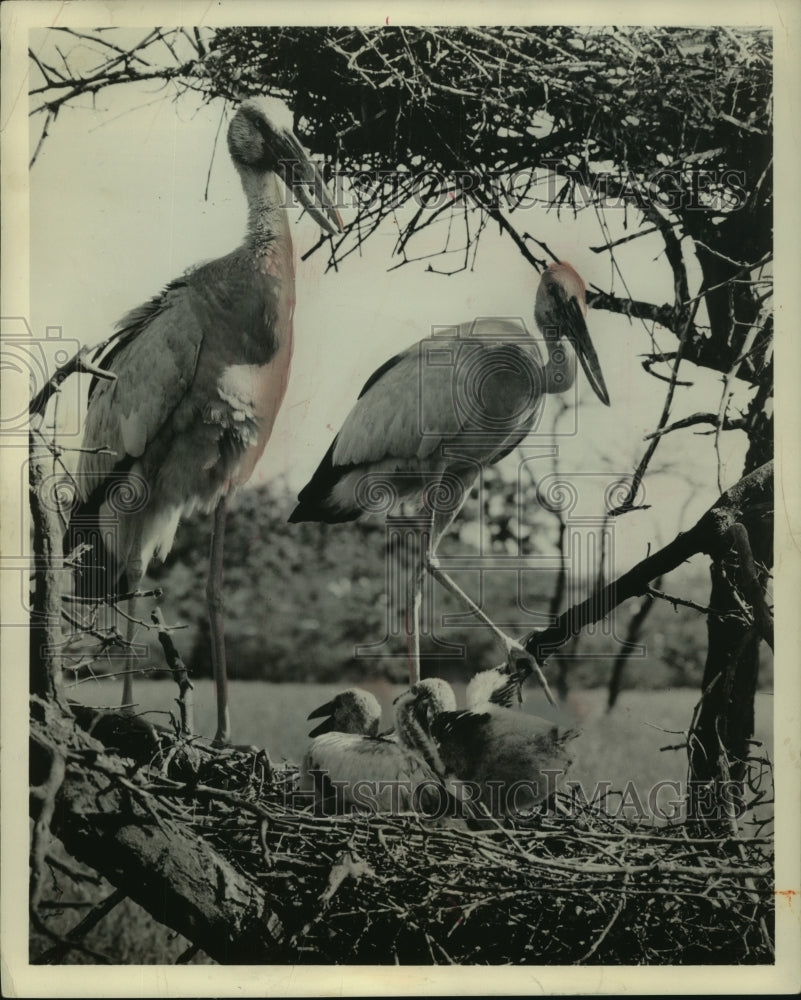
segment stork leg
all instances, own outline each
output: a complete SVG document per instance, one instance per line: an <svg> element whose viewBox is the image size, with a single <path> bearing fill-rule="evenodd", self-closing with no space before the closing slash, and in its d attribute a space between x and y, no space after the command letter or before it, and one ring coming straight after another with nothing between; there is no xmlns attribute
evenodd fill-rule
<svg viewBox="0 0 801 1000"><path fill-rule="evenodd" d="M126 667L123 676L122 708L126 711L133 711L133 678L135 658L132 652L136 629L136 617L137 597L131 597L127 603L126 641L128 654L125 659ZM143 574L143 566L141 558L132 558L127 566L125 575L126 587L130 592L136 592L139 588Z"/></svg>
<svg viewBox="0 0 801 1000"><path fill-rule="evenodd" d="M134 526L127 546L128 556L125 561L125 571L120 578L115 564L108 579L114 581L113 585L116 590L119 582L124 582L125 590L136 594L144 574L144 565L141 553L141 525ZM127 601L125 670L123 676L122 709L127 712L133 712L133 676L136 669L136 657L133 646L137 626L136 615L137 601L136 597L132 597Z"/></svg>
<svg viewBox="0 0 801 1000"><path fill-rule="evenodd" d="M501 630L487 615L440 567L436 554L436 550L440 541L455 515L454 513L441 519L435 517L435 524L431 536L425 567L430 575L476 617L489 628L504 646L510 668L514 670L517 661L521 659L526 661L537 678L551 704L555 706L556 702L538 662L520 643Z"/></svg>
<svg viewBox="0 0 801 1000"><path fill-rule="evenodd" d="M420 644L419 640L420 624L420 610L422 593L420 576L407 592L406 617L406 624L408 647L409 679L410 687L419 681L421 676L420 661Z"/></svg>
<svg viewBox="0 0 801 1000"><path fill-rule="evenodd" d="M212 665L216 691L217 711L217 729L215 737L215 744L228 744L230 740L230 726L224 632L224 600L222 582L224 537L227 508L227 496L223 495L218 502L214 512L210 549L206 596L210 628L211 652Z"/></svg>
<svg viewBox="0 0 801 1000"><path fill-rule="evenodd" d="M420 639L422 592L425 570L425 556L427 545L426 533L430 536L431 522L421 524L413 531L409 531L404 538L404 550L401 555L404 567L406 610L405 619L407 638L409 677L410 686L415 685L421 678L420 653Z"/></svg>

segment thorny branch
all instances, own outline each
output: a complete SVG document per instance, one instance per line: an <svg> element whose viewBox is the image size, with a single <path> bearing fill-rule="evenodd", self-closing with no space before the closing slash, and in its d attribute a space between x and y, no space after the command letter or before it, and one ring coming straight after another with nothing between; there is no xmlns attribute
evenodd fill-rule
<svg viewBox="0 0 801 1000"><path fill-rule="evenodd" d="M589 624L599 621L625 600L645 594L652 580L668 573L696 553L716 554L725 551L731 544L730 530L734 524L741 524L756 516L763 516L772 507L773 489L773 463L769 462L741 480L722 495L691 529L681 534L657 552L647 557L630 570L580 604L569 609L551 626L541 631L532 633L522 644L541 664L554 652Z"/></svg>
<svg viewBox="0 0 801 1000"><path fill-rule="evenodd" d="M88 373L97 378L112 381L116 380L116 375L97 366L89 360L89 355L94 355L112 339L108 338L103 344L90 347L84 346L68 361L59 367L30 401L29 408L29 414L32 419L43 417L47 405L50 400L60 389L64 381L74 373Z"/></svg>
<svg viewBox="0 0 801 1000"><path fill-rule="evenodd" d="M646 440L656 437L665 435L674 431L701 424L709 424L718 429L725 431L745 429L746 423L745 418L733 418L725 417L721 423L719 414L700 412L678 420L673 423L647 435Z"/></svg>
<svg viewBox="0 0 801 1000"><path fill-rule="evenodd" d="M669 603L677 610L679 606L689 608L705 615L710 615L723 618L728 617L742 617L737 612L717 610L700 604L694 601L667 594L653 587L649 586L646 590L646 593L649 597L663 600Z"/></svg>
<svg viewBox="0 0 801 1000"><path fill-rule="evenodd" d="M158 639L162 646L167 664L173 675L179 688L179 696L178 700L181 722L181 733L188 736L194 732L193 707L193 686L189 677L188 670L176 648L164 621L163 616L159 608L154 608L151 614L151 619L158 629Z"/></svg>

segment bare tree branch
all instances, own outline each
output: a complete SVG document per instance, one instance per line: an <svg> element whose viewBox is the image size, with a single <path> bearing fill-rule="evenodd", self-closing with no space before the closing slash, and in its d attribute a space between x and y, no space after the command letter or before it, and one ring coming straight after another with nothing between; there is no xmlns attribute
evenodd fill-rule
<svg viewBox="0 0 801 1000"><path fill-rule="evenodd" d="M677 421L645 436L646 440L667 434L677 430L701 424L710 424L714 427L725 431L745 429L746 423L745 418L724 418L721 425L719 414L699 412Z"/></svg>
<svg viewBox="0 0 801 1000"><path fill-rule="evenodd" d="M728 532L731 527L772 502L773 492L773 463L769 462L742 479L719 498L694 526L654 554L649 556L597 593L593 593L587 600L563 613L551 627L529 635L522 645L542 664L554 652L589 624L599 621L625 600L645 594L652 580L667 573L697 553L718 553L730 545Z"/></svg>

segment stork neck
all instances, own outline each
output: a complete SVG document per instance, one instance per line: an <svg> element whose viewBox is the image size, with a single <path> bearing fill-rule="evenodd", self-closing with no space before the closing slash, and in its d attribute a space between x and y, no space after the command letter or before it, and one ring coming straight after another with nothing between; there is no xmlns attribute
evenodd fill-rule
<svg viewBox="0 0 801 1000"><path fill-rule="evenodd" d="M274 246L277 242L291 247L291 240L288 217L283 203L284 189L277 176L273 172L259 173L241 169L240 174L244 191L248 202L248 218L247 241L256 251L263 251Z"/></svg>
<svg viewBox="0 0 801 1000"><path fill-rule="evenodd" d="M400 742L408 749L418 753L436 774L443 774L444 766L431 736L415 716L413 706L405 706L402 710L396 714L396 726Z"/></svg>
<svg viewBox="0 0 801 1000"><path fill-rule="evenodd" d="M575 352L567 340L551 331L543 334L549 359L544 368L545 382L545 392L550 393L562 393L569 389L575 381L577 360Z"/></svg>

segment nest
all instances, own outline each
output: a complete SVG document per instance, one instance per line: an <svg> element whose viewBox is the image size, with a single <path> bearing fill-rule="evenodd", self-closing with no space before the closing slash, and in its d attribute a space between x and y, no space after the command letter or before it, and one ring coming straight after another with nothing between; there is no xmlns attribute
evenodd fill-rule
<svg viewBox="0 0 801 1000"><path fill-rule="evenodd" d="M272 767L265 753L211 752L189 743L173 747L151 763L162 776L167 767L179 780L164 778L158 806L194 831L265 892L285 928L284 950L287 963L516 964L711 964L773 962L773 856L770 836L740 838L734 826L725 835L693 835L687 823L663 827L614 815L600 803L578 803L558 792L523 824L511 825L489 820L477 830L460 820L430 820L421 815L315 815L314 807L298 802L296 766Z"/></svg>

